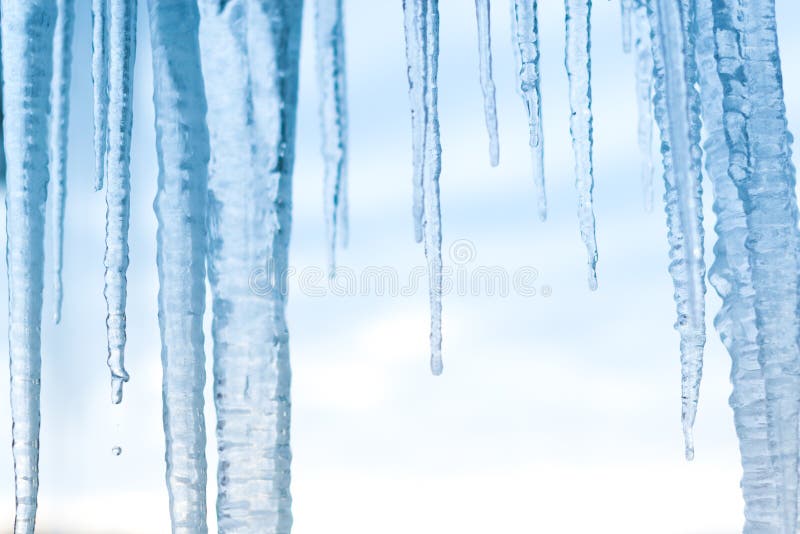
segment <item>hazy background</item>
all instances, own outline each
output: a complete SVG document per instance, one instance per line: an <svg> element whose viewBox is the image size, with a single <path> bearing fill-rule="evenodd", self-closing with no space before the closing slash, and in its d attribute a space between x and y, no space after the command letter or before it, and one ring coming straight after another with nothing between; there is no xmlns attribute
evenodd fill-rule
<svg viewBox="0 0 800 534"><path fill-rule="evenodd" d="M696 461L684 462L681 431L678 341L668 264L662 179L656 178L656 210L644 212L639 177L633 59L621 52L618 2L595 2L593 17L593 74L599 291L587 290L584 249L578 234L564 56L563 4L540 1L545 150L550 217L544 225L536 219L524 106L516 93L507 1L494 2L492 16L501 148L501 166L490 168L477 67L477 43L473 1L441 1L440 111L443 151L441 189L445 259L453 241L469 239L478 255L469 266L536 267L536 296L447 295L444 301L444 375L435 379L428 371L428 308L426 283L412 296L308 296L293 286L288 308L293 372L293 485L295 534L342 533L726 533L740 531L743 520L738 449L729 406L729 359L710 323L720 304L712 290L708 300L709 337L696 433ZM51 280L46 289L42 391L41 481L38 523L42 532L168 532L169 524L163 455L160 347L156 313L155 218L152 207L156 184L151 72L145 1L141 1L136 75L127 366L131 376L121 408L110 406L103 301L104 195L92 192L89 0L78 0L74 51L66 240L64 319L59 327L51 324ZM410 124L400 0L346 0L350 133L351 242L339 261L359 273L365 266L393 266L402 279L425 258L412 233ZM291 256L295 268L326 265L311 2L305 16ZM791 0L778 0L787 105L792 129L798 132L800 36L792 29L800 10ZM1 401L0 412L0 529L12 527L14 497L8 401ZM209 522L214 525L216 423L208 381ZM713 216L707 208L708 252L713 244ZM0 384L8 384L7 367L0 364ZM0 346L7 346L5 324L0 325ZM6 280L1 276L0 301L5 300ZM110 451L117 444L124 450L119 458Z"/></svg>

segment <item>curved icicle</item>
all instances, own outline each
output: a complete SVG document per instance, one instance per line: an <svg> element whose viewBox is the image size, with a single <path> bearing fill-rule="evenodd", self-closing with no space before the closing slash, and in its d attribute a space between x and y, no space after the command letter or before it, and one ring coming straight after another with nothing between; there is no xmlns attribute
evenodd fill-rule
<svg viewBox="0 0 800 534"><path fill-rule="evenodd" d="M526 107L529 124L530 145L533 164L534 185L537 191L537 210L540 220L545 221L547 214L547 204L545 188L543 140L540 83L538 22L537 11L537 0L514 0L511 12L513 47L517 63L517 85Z"/></svg>
<svg viewBox="0 0 800 534"><path fill-rule="evenodd" d="M67 182L67 157L69 106L69 96L71 73L74 18L74 0L57 0L57 9L58 13L54 35L53 52L53 75L51 99L50 144L50 161L52 216L52 230L54 302L53 313L54 323L60 323L63 297L62 272L63 260L63 238L64 216Z"/></svg>
<svg viewBox="0 0 800 534"><path fill-rule="evenodd" d="M592 157L593 143L593 133L591 101L591 85L590 32L591 0L565 0L566 18L566 69L568 74L571 112L570 127L575 163L576 187L578 191L578 213L581 237L587 250L589 272L588 283L591 290L597 290L596 266L598 257L595 233L595 219L592 194L594 185Z"/></svg>
<svg viewBox="0 0 800 534"><path fill-rule="evenodd" d="M635 32L636 89L638 112L638 121L637 134L641 160L641 179L644 209L648 212L652 211L654 193L653 134L652 92L653 83L653 62L651 36L651 30L647 14L647 8L644 0L637 0L633 16Z"/></svg>
<svg viewBox="0 0 800 534"><path fill-rule="evenodd" d="M438 115L438 93L437 82L439 43L439 25L438 0L405 0L404 5L410 100L411 98L414 159L415 192L414 201L415 222L420 216L421 227L417 229L417 240L423 240L429 273L429 299L431 311L431 326L430 341L432 374L437 375L442 374L441 337L441 306L442 272L440 208L439 199L439 179L441 172L441 150Z"/></svg>
<svg viewBox="0 0 800 534"><path fill-rule="evenodd" d="M490 14L490 0L475 0L477 25L478 25L479 65L480 81L483 95L485 120L489 138L490 164L496 167L499 163L499 147L498 124L496 104L496 91L492 73L491 19Z"/></svg>
<svg viewBox="0 0 800 534"><path fill-rule="evenodd" d="M9 333L10 387L12 426L12 448L14 460L16 501L15 534L33 534L37 507L40 413L42 298L43 289L45 204L49 177L48 164L48 130L54 32L57 16L55 0L2 0L0 23L2 27L2 59L5 75L3 87L4 129L7 165L6 223L7 227L7 257L9 297Z"/></svg>
<svg viewBox="0 0 800 534"><path fill-rule="evenodd" d="M214 391L217 417L218 477L217 518L220 532L268 532L288 534L292 524L290 481L291 372L285 308L291 214L302 4L296 0L232 0L223 5L216 0L202 0L201 44L209 106L208 118L212 155L209 184L209 279L213 297Z"/></svg>
<svg viewBox="0 0 800 534"><path fill-rule="evenodd" d="M109 52L107 125L108 129L108 148L106 160L106 222L105 283L104 291L107 307L108 364L111 374L111 397L114 404L121 402L123 385L129 378L124 366L124 355L126 340L126 310L128 254L128 235L130 208L130 150L133 115L132 110L133 76L136 40L136 0L109 0L108 42Z"/></svg>
<svg viewBox="0 0 800 534"><path fill-rule="evenodd" d="M315 20L316 24L316 51L318 79L321 94L320 109L320 120L322 128L322 150L325 168L324 187L324 205L330 275L335 271L335 253L337 242L346 243L348 230L346 223L347 219L344 183L347 171L347 133L348 129L344 35L344 13L342 0L316 0Z"/></svg>
<svg viewBox="0 0 800 534"><path fill-rule="evenodd" d="M770 458L776 472L775 482L779 522L777 531L786 534L796 532L798 513L798 430L800 402L800 357L798 316L800 263L798 256L798 211L795 190L795 170L791 161L791 137L787 125L773 0L722 0L714 2L713 12L718 72L722 86L724 123L729 159L728 174L733 180L742 203L747 229L745 245L754 293L755 322L758 327L758 362L764 377L765 403Z"/></svg>
<svg viewBox="0 0 800 534"><path fill-rule="evenodd" d="M158 190L154 205L158 221L159 320L162 346L163 384L163 412L166 443L166 473L173 533L207 533L206 506L206 476L204 400L205 368L203 320L205 305L205 287L207 179L209 143L198 37L199 13L195 0L148 0L153 67L156 137L159 167Z"/></svg>
<svg viewBox="0 0 800 534"><path fill-rule="evenodd" d="M768 426L765 381L759 362L758 326L754 305L754 293L746 243L747 226L744 208L736 187L728 174L729 160L723 121L722 90L716 64L711 0L696 0L695 5L695 47L701 92L703 122L707 137L704 146L707 173L713 185L717 241L714 248L715 260L709 271L709 280L724 302L715 320L715 325L731 357L732 362L731 379L734 388L730 398L740 444L743 472L741 485L745 501L745 534L780 531L775 472L770 454L770 433Z"/></svg>
<svg viewBox="0 0 800 534"><path fill-rule="evenodd" d="M108 103L108 19L109 15L108 0L92 0L92 64L93 98L94 138L95 162L95 174L94 185L96 191L103 188L106 159L108 127L107 125Z"/></svg>
<svg viewBox="0 0 800 534"><path fill-rule="evenodd" d="M661 131L666 190L665 197L671 260L670 273L673 279L678 316L676 326L681 338L682 394L682 424L684 433L687 459L692 460L694 453L692 429L696 414L705 339L705 266L703 258L703 238L701 188L701 168L699 98L696 88L697 76L694 54L694 37L689 31L688 0L655 0L649 9L652 32L655 81L655 115Z"/></svg>

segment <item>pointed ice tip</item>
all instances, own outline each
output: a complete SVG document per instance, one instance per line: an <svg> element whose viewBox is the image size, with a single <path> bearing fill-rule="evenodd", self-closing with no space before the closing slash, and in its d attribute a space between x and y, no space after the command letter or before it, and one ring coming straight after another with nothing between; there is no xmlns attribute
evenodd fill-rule
<svg viewBox="0 0 800 534"><path fill-rule="evenodd" d="M693 433L691 428L684 428L685 450L685 457L687 461L692 461L694 458L694 450Z"/></svg>
<svg viewBox="0 0 800 534"><path fill-rule="evenodd" d="M112 377L111 386L111 402L116 405L121 403L122 399L123 390L123 386L124 380L116 377Z"/></svg>
<svg viewBox="0 0 800 534"><path fill-rule="evenodd" d="M596 270L594 267L590 267L588 278L588 286L591 291L596 291L598 288L598 284Z"/></svg>
<svg viewBox="0 0 800 534"><path fill-rule="evenodd" d="M499 147L495 144L493 142L490 146L490 165L493 167L497 167L499 164Z"/></svg>
<svg viewBox="0 0 800 534"><path fill-rule="evenodd" d="M441 356L433 356L431 360L431 371L434 376L440 376L443 371L443 365L442 361Z"/></svg>

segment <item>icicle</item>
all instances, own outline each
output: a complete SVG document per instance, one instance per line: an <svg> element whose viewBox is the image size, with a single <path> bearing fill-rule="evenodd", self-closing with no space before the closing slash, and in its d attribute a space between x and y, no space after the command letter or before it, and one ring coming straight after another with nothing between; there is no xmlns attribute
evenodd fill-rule
<svg viewBox="0 0 800 534"><path fill-rule="evenodd" d="M207 173L209 142L205 120L206 108L198 38L199 14L195 0L148 0L153 68L156 135L159 166L158 191L154 204L158 222L159 319L162 345L163 385L163 412L166 443L166 473L173 533L207 533L206 512L206 476L204 402L205 365L203 323L205 292Z"/></svg>
<svg viewBox="0 0 800 534"><path fill-rule="evenodd" d="M108 59L107 55L108 37L108 0L92 0L92 28L93 32L92 51L93 104L94 116L95 183L95 190L100 190L103 186L105 170L107 145L108 83Z"/></svg>
<svg viewBox="0 0 800 534"><path fill-rule="evenodd" d="M620 0L621 10L622 40L623 51L626 53L631 53L632 33L632 23L634 8L634 2L639 0Z"/></svg>
<svg viewBox="0 0 800 534"><path fill-rule="evenodd" d="M427 110L427 122L425 136L425 147L423 183L424 212L423 223L424 243L429 272L429 296L431 312L431 331L430 335L431 357L431 370L434 375L441 375L443 368L441 351L442 275L441 234L439 188L439 179L441 172L441 150L438 115L438 90L437 83L439 44L439 23L438 0L427 0L426 17L426 55L425 102Z"/></svg>
<svg viewBox="0 0 800 534"><path fill-rule="evenodd" d="M329 262L329 273L333 275L335 268L335 252L338 233L342 233L340 240L346 241L347 227L342 223L346 221L346 203L343 198L347 159L347 113L343 9L342 0L316 0L316 30L317 68L321 94L320 111L322 130L322 150L325 163L324 196Z"/></svg>
<svg viewBox="0 0 800 534"><path fill-rule="evenodd" d="M745 241L747 230L744 208L735 186L728 173L729 160L722 115L722 88L717 71L711 0L697 0L694 4L697 65L700 83L703 121L707 137L705 142L706 168L714 189L714 210L717 216L715 228L718 238L714 248L715 260L709 271L709 280L723 300L723 305L715 320L715 325L732 359L731 379L734 387L729 403L733 409L742 458L743 476L741 484L745 500L745 533L778 532L780 521L775 483L775 472L770 455L770 438L767 423L766 395L764 377L758 361L758 325L754 308L754 294Z"/></svg>
<svg viewBox="0 0 800 534"><path fill-rule="evenodd" d="M641 155L641 174L642 190L644 207L647 212L652 211L654 193L653 164L653 117L652 110L653 62L651 36L651 30L648 18L645 0L636 0L637 5L633 14L636 34L635 45L636 73L636 87L638 110L638 143Z"/></svg>
<svg viewBox="0 0 800 534"><path fill-rule="evenodd" d="M485 119L490 143L490 164L496 167L499 163L499 148L498 125L495 92L496 92L492 74L491 28L490 17L490 0L475 0L477 24L478 24L479 60L480 81L483 94Z"/></svg>
<svg viewBox="0 0 800 534"><path fill-rule="evenodd" d="M565 0L566 18L566 67L569 80L570 103L571 107L570 128L575 159L576 187L578 191L578 213L581 235L587 251L589 268L588 281L591 290L597 290L596 266L597 262L597 251L592 193L594 187L592 153L591 69L590 48L590 28L591 0Z"/></svg>
<svg viewBox="0 0 800 534"><path fill-rule="evenodd" d="M678 318L676 325L681 337L682 389L682 422L686 445L686 458L692 460L694 453L692 430L695 418L702 368L702 357L705 340L704 299L705 294L701 189L701 153L699 147L699 99L695 86L697 75L694 57L694 39L688 28L688 22L687 3L673 0L654 0L650 10L655 70L656 90L654 105L656 118L661 130L666 192L665 197L671 260L670 269L674 284Z"/></svg>
<svg viewBox="0 0 800 534"><path fill-rule="evenodd" d="M54 36L53 74L51 100L50 149L50 170L52 186L52 231L54 294L54 322L60 322L63 296L62 281L63 251L63 234L65 199L66 195L68 123L69 115L69 93L71 73L74 14L74 0L57 0L58 13Z"/></svg>
<svg viewBox="0 0 800 534"><path fill-rule="evenodd" d="M437 80L439 45L439 27L438 0L405 0L404 5L410 99L411 103L414 157L414 177L415 187L414 204L415 222L421 222L422 226L416 229L417 241L424 239L425 251L428 264L430 285L429 296L431 311L431 370L435 376L442 373L441 346L441 298L442 278L441 233L439 195L439 178L441 171L441 149L437 106L438 102Z"/></svg>
<svg viewBox="0 0 800 534"><path fill-rule="evenodd" d="M797 526L798 482L798 409L800 405L800 348L798 344L798 296L800 268L798 253L798 213L795 192L795 171L791 161L791 136L788 131L785 111L780 60L776 31L774 1L722 0L714 2L713 12L719 75L723 91L723 119L729 156L728 174L733 180L744 211L747 229L745 248L751 272L759 348L758 361L765 380L766 414L771 461L777 472L776 481L780 533L795 533ZM745 395L743 401L758 401L758 391ZM743 262L744 257L736 256L734 261ZM770 499L765 499L765 508L771 505Z"/></svg>
<svg viewBox="0 0 800 534"><path fill-rule="evenodd" d="M545 221L547 214L547 206L544 175L543 145L539 62L539 47L537 5L537 0L514 0L511 16L512 24L513 48L518 65L517 74L518 87L526 106L529 121L530 143L532 153L534 181L538 198L538 213L540 220Z"/></svg>
<svg viewBox="0 0 800 534"><path fill-rule="evenodd" d="M209 186L209 279L213 295L214 383L219 458L217 515L220 532L289 532L292 522L290 484L291 453L289 435L291 414L289 346L285 312L289 236L291 228L291 200L302 5L298 0L233 0L221 7L217 0L202 0L201 46L209 106L208 116L212 153Z"/></svg>
<svg viewBox="0 0 800 534"><path fill-rule="evenodd" d="M4 128L7 163L7 193L6 198L7 254L9 298L9 343L12 427L12 447L14 460L16 501L15 534L33 533L37 506L40 412L41 332L44 255L44 213L48 179L48 117L53 58L53 37L57 14L54 0L2 0L0 23L2 27L2 60L5 74L3 88Z"/></svg>
<svg viewBox="0 0 800 534"><path fill-rule="evenodd" d="M407 71L409 86L409 94L411 106L413 174L413 213L415 238L416 242L421 242L423 238L423 183L425 146L425 127L428 119L425 101L426 53L426 18L427 4L426 0L403 0L405 38L406 44Z"/></svg>
<svg viewBox="0 0 800 534"><path fill-rule="evenodd" d="M108 364L111 374L112 403L121 403L123 384L129 379L124 367L124 354L126 339L126 275L128 264L128 236L130 205L130 149L133 114L132 109L133 76L136 36L136 0L111 0L109 7L108 44L109 53L107 126L108 130L108 147L106 159L106 227L105 284L104 291L107 307Z"/></svg>

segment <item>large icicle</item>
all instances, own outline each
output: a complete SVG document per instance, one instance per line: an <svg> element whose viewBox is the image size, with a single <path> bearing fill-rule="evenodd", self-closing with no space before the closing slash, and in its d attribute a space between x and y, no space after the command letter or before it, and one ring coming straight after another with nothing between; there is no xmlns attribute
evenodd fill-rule
<svg viewBox="0 0 800 534"><path fill-rule="evenodd" d="M499 147L498 124L495 93L496 91L492 73L491 21L490 14L490 0L475 0L477 22L478 26L479 62L480 81L484 100L484 112L490 147L490 164L496 167L499 163Z"/></svg>
<svg viewBox="0 0 800 534"><path fill-rule="evenodd" d="M57 0L58 13L54 36L53 76L51 94L50 151L50 169L52 188L51 200L52 204L52 230L54 301L54 322L60 322L63 294L62 284L64 212L67 182L67 152L70 84L71 72L74 17L74 0Z"/></svg>
<svg viewBox="0 0 800 534"><path fill-rule="evenodd" d="M2 61L4 69L3 99L4 129L7 164L6 222L7 228L7 257L9 300L9 333L10 385L12 423L12 446L15 473L16 511L14 530L16 534L33 534L37 507L40 412L41 332L44 254L44 214L48 180L48 118L53 58L53 37L57 14L55 0L3 0L0 5L2 33Z"/></svg>
<svg viewBox="0 0 800 534"><path fill-rule="evenodd" d="M636 0L635 10L633 14L635 33L636 88L638 112L638 142L641 160L641 180L644 208L649 213L652 209L654 192L653 147L653 124L652 101L653 73L653 61L651 37L651 29L648 18L646 0Z"/></svg>
<svg viewBox="0 0 800 534"><path fill-rule="evenodd" d="M344 13L342 0L316 0L315 20L316 24L317 69L321 95L320 108L320 117L322 129L322 150L325 168L324 185L324 205L330 274L335 271L335 252L337 241L346 242L347 229L346 203L343 199L347 168L347 112L344 32Z"/></svg>
<svg viewBox="0 0 800 534"><path fill-rule="evenodd" d="M439 45L439 25L438 0L405 0L404 4L410 98L411 102L414 157L414 173L415 191L414 202L415 222L421 222L421 227L416 229L418 240L423 239L429 272L429 298L431 310L431 370L435 376L442 373L441 344L441 300L442 278L441 234L439 194L439 179L441 171L441 149L437 106L438 102L437 80Z"/></svg>
<svg viewBox="0 0 800 534"><path fill-rule="evenodd" d="M770 454L770 434L768 430L765 385L764 378L758 359L758 327L754 306L754 294L746 245L747 227L744 209L736 188L728 173L729 161L723 122L722 88L717 71L711 0L695 0L695 26L697 63L701 88L702 113L706 136L705 144L706 168L714 190L714 210L717 216L715 228L718 238L714 248L715 260L709 271L709 280L723 300L723 305L715 319L715 325L732 359L731 379L734 387L729 403L733 409L742 458L743 476L741 485L745 500L745 534L779 531L780 520L775 482L775 472Z"/></svg>
<svg viewBox="0 0 800 534"><path fill-rule="evenodd" d="M291 376L285 308L289 245L302 2L295 0L231 0L223 6L216 0L203 0L201 42L209 108L208 116L212 153L209 186L209 278L213 295L214 383L219 461L217 515L220 532L267 532L287 534L292 525L290 482L290 390Z"/></svg>
<svg viewBox="0 0 800 534"><path fill-rule="evenodd" d="M148 0L153 68L156 135L159 166L158 191L154 204L158 222L159 321L162 341L163 389L163 412L166 443L166 473L173 533L207 533L206 510L206 475L204 401L205 368L203 322L205 303L206 218L209 141L205 119L206 107L198 37L199 13L195 0Z"/></svg>
<svg viewBox="0 0 800 534"><path fill-rule="evenodd" d="M777 504L780 523L777 532L794 533L797 527L798 483L798 409L800 405L800 348L798 344L798 277L800 270L798 255L798 212L795 191L795 171L791 161L791 138L787 126L776 30L774 0L715 0L713 11L719 74L723 90L723 121L729 153L729 174L733 179L743 206L747 228L745 247L751 272L759 348L758 361L763 372L771 463L776 470ZM759 401L758 391L746 394L745 401ZM748 453L763 454L762 450L747 443ZM734 261L745 261L740 255ZM765 506L772 504L767 497Z"/></svg>
<svg viewBox="0 0 800 534"><path fill-rule="evenodd" d="M104 180L107 144L108 82L108 19L109 15L108 0L92 0L92 29L93 33L92 50L93 107L94 130L95 170L94 186L96 190L102 189Z"/></svg>
<svg viewBox="0 0 800 534"><path fill-rule="evenodd" d="M694 454L692 430L696 413L705 340L704 298L705 294L705 267L703 259L703 239L701 189L701 154L699 146L700 125L699 118L699 96L695 87L697 72L694 56L694 38L688 30L688 2L678 2L674 0L654 0L649 11L652 29L655 82L654 114L661 130L663 159L665 170L665 198L671 261L669 270L673 279L678 316L676 326L681 338L682 388L682 419L687 459L692 459Z"/></svg>
<svg viewBox="0 0 800 534"><path fill-rule="evenodd" d="M588 276L589 287L593 290L597 289L596 267L598 254L595 233L595 220L592 194L594 185L592 157L593 143L591 97L590 22L591 10L591 0L565 0L566 18L566 69L568 74L571 112L570 125L575 162L576 186L578 193L578 214L581 237L587 250L589 271Z"/></svg>
<svg viewBox="0 0 800 534"><path fill-rule="evenodd" d="M124 354L126 339L126 275L128 264L128 236L130 205L130 149L133 114L132 110L133 70L135 57L137 0L111 0L109 7L108 42L109 47L108 94L107 124L108 128L108 146L106 164L106 228L105 279L104 293L107 305L108 364L111 374L111 390L112 402L121 403L123 384L129 379L124 367Z"/></svg>
<svg viewBox="0 0 800 534"><path fill-rule="evenodd" d="M533 167L534 183L537 190L538 202L538 213L540 220L545 221L547 214L547 204L545 190L541 101L540 84L537 0L514 0L511 13L513 46L515 56L517 60L517 73L518 89L523 98L527 111Z"/></svg>

